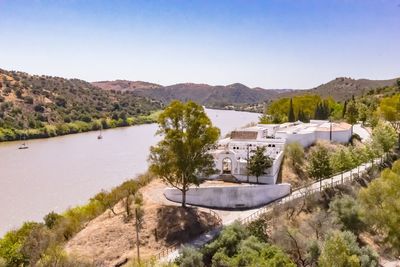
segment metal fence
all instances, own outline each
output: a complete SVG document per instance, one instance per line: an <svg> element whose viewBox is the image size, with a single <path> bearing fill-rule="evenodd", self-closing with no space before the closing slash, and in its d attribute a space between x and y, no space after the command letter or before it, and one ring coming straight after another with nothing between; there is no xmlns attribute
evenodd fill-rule
<svg viewBox="0 0 400 267"><path fill-rule="evenodd" d="M351 170L334 175L329 178L321 180L321 186L318 181L318 183L312 183L302 187L297 188L289 195L280 199L274 201L259 209L255 212L244 218L239 221L243 224L247 224L257 219L262 215L272 211L274 208L287 203L322 191L329 188L333 188L339 185L348 183L354 180L354 178L360 176L360 174L366 173L374 164L382 163L382 158L378 158L370 163L361 164L361 165ZM338 176L339 176L340 174L340 179L333 179ZM363 167L362 171L359 167Z"/></svg>

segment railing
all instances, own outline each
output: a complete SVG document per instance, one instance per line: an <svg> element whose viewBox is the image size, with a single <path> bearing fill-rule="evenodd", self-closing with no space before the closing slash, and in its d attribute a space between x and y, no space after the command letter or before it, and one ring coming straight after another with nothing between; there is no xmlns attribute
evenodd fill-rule
<svg viewBox="0 0 400 267"><path fill-rule="evenodd" d="M176 250L180 247L180 244L176 243L172 245L162 250L162 251L155 255L156 260L158 260L169 255L172 252Z"/></svg>
<svg viewBox="0 0 400 267"><path fill-rule="evenodd" d="M155 256L156 260L159 260L167 256L171 253L177 250L181 247L181 244L177 243L173 243L175 244L169 246L161 251L157 254ZM213 210L209 209L209 214L213 216L216 219L217 223L217 227L222 226L222 218ZM195 212L199 215L200 211L198 208L195 208Z"/></svg>
<svg viewBox="0 0 400 267"><path fill-rule="evenodd" d="M366 171L374 165L372 164L382 163L382 157L374 160L370 163L365 163L351 170L334 175L332 177L322 180L320 185L317 183L311 183L305 186L296 188L290 195L274 201L259 209L255 212L244 218L239 221L243 224L247 224L257 219L262 215L272 211L276 207L292 201L298 199L311 195L326 189L335 187L339 185L347 183L353 181L356 174L357 174L357 177L362 173L368 172ZM339 176L337 175L341 175L340 179L334 181L334 177ZM363 170L360 170L360 166L364 167ZM327 183L330 179L332 181Z"/></svg>

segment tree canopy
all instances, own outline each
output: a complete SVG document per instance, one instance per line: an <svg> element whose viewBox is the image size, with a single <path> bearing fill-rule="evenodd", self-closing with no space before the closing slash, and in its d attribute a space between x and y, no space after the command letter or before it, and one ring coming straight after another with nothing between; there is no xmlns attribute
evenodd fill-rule
<svg viewBox="0 0 400 267"><path fill-rule="evenodd" d="M370 225L384 233L386 239L399 254L400 252L400 233L399 229L400 221L400 214L398 210L400 206L400 199L399 195L400 189L400 161L396 161L393 165L392 169L387 169L382 172L380 178L371 182L368 187L361 190L358 196L358 199L362 208L362 215L365 221Z"/></svg>
<svg viewBox="0 0 400 267"><path fill-rule="evenodd" d="M317 146L313 148L310 152L309 158L309 162L308 171L309 175L315 179L320 181L325 178L329 177L332 173L332 169L330 163L330 154L327 148L321 145L317 145Z"/></svg>
<svg viewBox="0 0 400 267"><path fill-rule="evenodd" d="M256 176L257 182L258 184L258 178L265 173L265 170L271 167L273 163L273 160L268 156L264 154L266 150L265 146L260 146L262 147L257 147L255 153L250 157L248 167L248 171L250 175L252 175Z"/></svg>
<svg viewBox="0 0 400 267"><path fill-rule="evenodd" d="M151 153L149 158L150 164L150 170L170 185L182 191L182 206L185 206L186 200L186 192L192 184L198 184L198 176L203 175L207 176L214 171L214 164L212 156L208 153L208 149L212 147L218 139L220 133L219 129L213 126L202 106L190 101L186 103L178 101L173 101L160 115L158 120L159 128L157 134L164 138L158 144L150 149Z"/></svg>

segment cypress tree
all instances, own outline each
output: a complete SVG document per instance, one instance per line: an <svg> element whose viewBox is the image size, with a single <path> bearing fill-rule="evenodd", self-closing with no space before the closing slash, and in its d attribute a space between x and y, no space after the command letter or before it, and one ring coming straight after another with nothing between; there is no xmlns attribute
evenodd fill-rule
<svg viewBox="0 0 400 267"><path fill-rule="evenodd" d="M346 114L347 104L347 100L345 100L343 108L342 117L343 118L344 118Z"/></svg>
<svg viewBox="0 0 400 267"><path fill-rule="evenodd" d="M293 106L293 102L291 97L290 102L288 117L288 121L291 122L295 122L295 116Z"/></svg>
<svg viewBox="0 0 400 267"><path fill-rule="evenodd" d="M318 103L315 114L315 119L320 120L322 120L324 117L324 108L323 103L319 102L321 103Z"/></svg>

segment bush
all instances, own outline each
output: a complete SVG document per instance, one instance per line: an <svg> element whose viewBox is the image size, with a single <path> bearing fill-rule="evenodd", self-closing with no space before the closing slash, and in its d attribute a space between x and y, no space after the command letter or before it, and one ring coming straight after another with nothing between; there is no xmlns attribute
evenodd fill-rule
<svg viewBox="0 0 400 267"><path fill-rule="evenodd" d="M336 218L338 222L342 224L345 230L349 230L356 234L360 232L365 226L361 219L360 214L360 209L357 201L353 198L347 195L335 198L330 204L330 210Z"/></svg>
<svg viewBox="0 0 400 267"><path fill-rule="evenodd" d="M296 142L288 144L285 148L285 157L288 159L292 169L298 174L301 173L304 163L305 155L303 147L297 142Z"/></svg>
<svg viewBox="0 0 400 267"><path fill-rule="evenodd" d="M340 266L354 266L373 267L378 266L378 255L370 249L368 248L361 249L357 243L356 238L351 232L345 232L335 231L330 233L324 243L321 254L319 258L319 266L323 267Z"/></svg>
<svg viewBox="0 0 400 267"><path fill-rule="evenodd" d="M44 106L40 104L38 104L34 106L35 113L36 112L38 112L43 113L45 110Z"/></svg>
<svg viewBox="0 0 400 267"><path fill-rule="evenodd" d="M192 247L183 247L182 251L180 252L180 256L176 259L176 263L181 267L202 267L204 266L202 254L197 250Z"/></svg>

